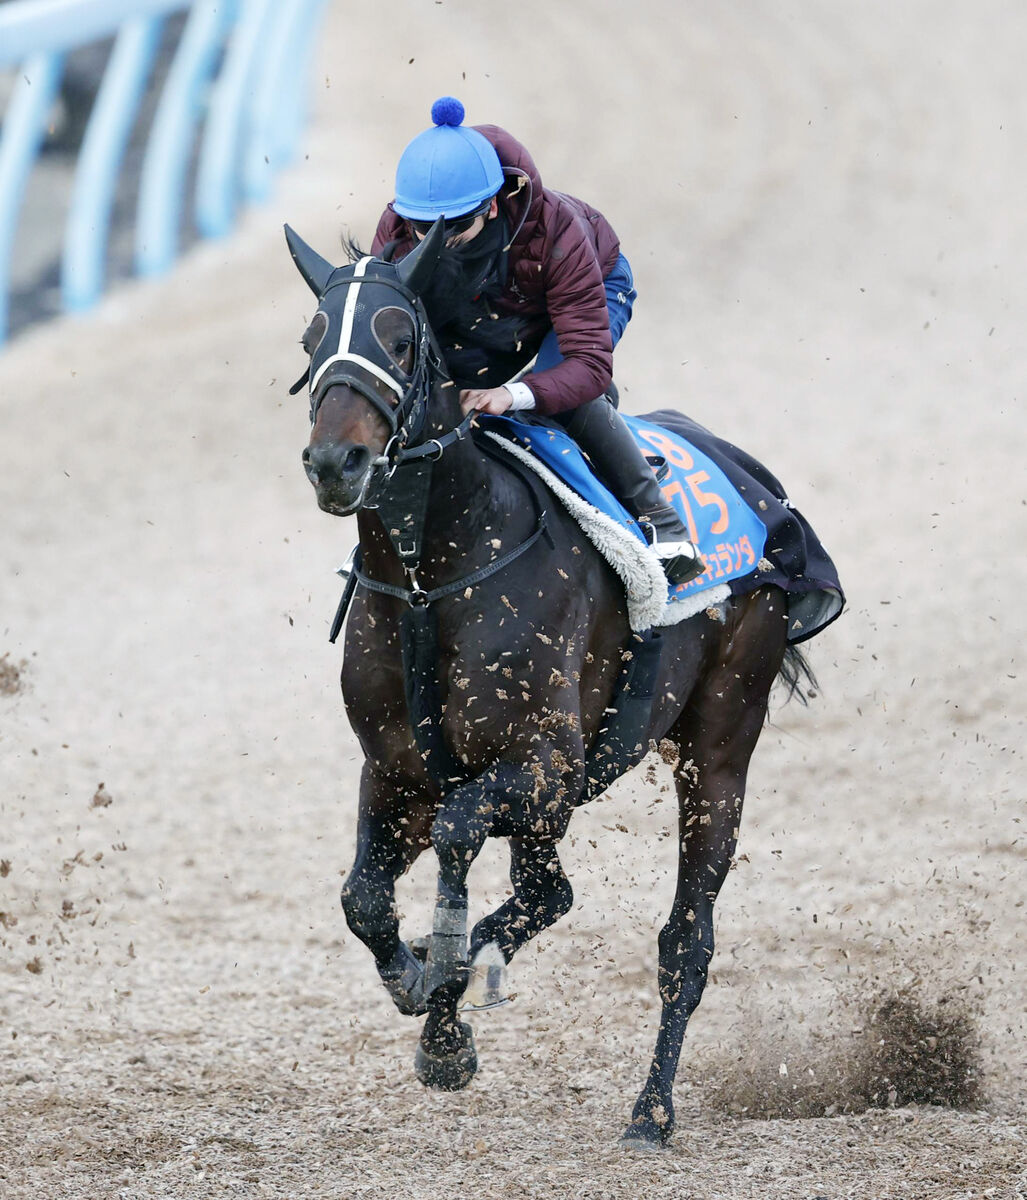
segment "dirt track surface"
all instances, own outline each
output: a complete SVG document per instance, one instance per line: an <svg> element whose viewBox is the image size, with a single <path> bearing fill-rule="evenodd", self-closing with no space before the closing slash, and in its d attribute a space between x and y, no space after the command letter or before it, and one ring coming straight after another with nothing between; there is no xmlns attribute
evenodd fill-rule
<svg viewBox="0 0 1027 1200"><path fill-rule="evenodd" d="M1027 95L1021 77L1027 18L1019 4L936 2L740 6L685 3L490 6L398 0L390 24L337 4L325 24L308 157L234 239L190 255L170 283L119 290L92 319L37 329L0 357L0 914L0 1195L7 1197L703 1197L1008 1197L1025 1195L1024 838L1025 514L1023 363ZM681 407L767 461L834 553L850 596L848 614L810 647L824 692L809 708L778 708L754 758L738 864L721 897L713 981L689 1032L677 1087L678 1133L667 1153L629 1156L616 1143L647 1067L656 1029L655 940L673 895L674 835L664 766L638 771L574 819L564 858L578 898L573 913L515 961L516 1004L474 1020L482 1070L464 1094L426 1094L411 1074L418 1025L394 1012L363 949L345 932L336 893L353 851L358 754L337 695L338 654L325 639L354 525L319 514L300 468L306 406L285 392L302 367L297 340L312 305L281 244L285 218L328 255L345 226L368 241L398 153L442 92L460 94L472 120L503 123L531 146L547 182L595 201L618 227L642 295L616 364L626 408ZM831 1063L847 1055L863 998L881 989L978 1011L986 1102L973 1112L926 1105L806 1119L751 1120L760 1103L787 1113L798 1082L832 1106ZM470 875L478 912L505 894L503 846L486 850ZM409 932L426 929L432 871L425 859L400 889Z"/></svg>

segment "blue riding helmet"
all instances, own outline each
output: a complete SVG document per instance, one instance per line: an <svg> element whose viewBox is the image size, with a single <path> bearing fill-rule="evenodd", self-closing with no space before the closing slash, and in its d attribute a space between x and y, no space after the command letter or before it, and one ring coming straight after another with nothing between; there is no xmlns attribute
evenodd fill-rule
<svg viewBox="0 0 1027 1200"><path fill-rule="evenodd" d="M451 219L466 215L497 193L504 183L503 171L496 150L481 133L462 125L465 111L460 101L450 97L442 97L433 104L431 114L434 126L414 138L404 150L397 167L393 209L399 215L412 220L433 220L441 216Z"/></svg>

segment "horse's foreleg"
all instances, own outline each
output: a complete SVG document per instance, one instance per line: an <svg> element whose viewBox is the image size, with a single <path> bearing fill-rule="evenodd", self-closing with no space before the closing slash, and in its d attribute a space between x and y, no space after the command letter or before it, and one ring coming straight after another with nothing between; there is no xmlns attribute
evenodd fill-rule
<svg viewBox="0 0 1027 1200"><path fill-rule="evenodd" d="M467 872L489 834L495 807L486 776L459 787L447 796L432 825L431 838L439 863L436 906L424 975L423 989L428 1012L415 1059L415 1071L423 1084L445 1090L457 1090L468 1085L478 1066L470 1027L457 1018L457 1005L467 983Z"/></svg>
<svg viewBox="0 0 1027 1200"><path fill-rule="evenodd" d="M472 960L486 946L495 945L506 964L523 945L567 913L573 904L573 891L560 863L555 844L551 841L510 837L511 862L510 875L514 893L499 909L479 921L472 932L470 951Z"/></svg>
<svg viewBox="0 0 1027 1200"><path fill-rule="evenodd" d="M713 905L728 872L736 844L748 766L764 722L769 692L779 667L784 646L783 625L756 620L756 630L739 630L726 656L698 686L671 735L680 747L681 763L675 773L679 802L679 864L676 891L671 913L659 936L659 989L662 1002L661 1023L647 1083L636 1102L624 1141L657 1146L668 1141L674 1126L672 1091L686 1026L703 993L714 946ZM773 650L779 632L780 654Z"/></svg>
<svg viewBox="0 0 1027 1200"><path fill-rule="evenodd" d="M429 844L430 809L425 805L410 804L365 764L361 782L355 863L341 890L341 902L350 930L370 949L383 982L400 1011L409 1016L425 1011L422 984L423 969L399 935L399 923L395 908L395 881Z"/></svg>
<svg viewBox="0 0 1027 1200"><path fill-rule="evenodd" d="M425 994L428 998L441 989L459 996L466 985L468 892L466 883L468 870L484 844L492 825L494 804L485 780L479 779L457 789L447 797L432 826L432 844L439 861L436 905L426 967Z"/></svg>
<svg viewBox="0 0 1027 1200"><path fill-rule="evenodd" d="M573 905L573 890L560 862L554 841L510 837L511 860L510 875L514 895L492 913L480 920L472 931L470 949L470 975L465 1000L470 1008L491 1008L510 998L507 967L514 955L524 944L565 915Z"/></svg>
<svg viewBox="0 0 1027 1200"><path fill-rule="evenodd" d="M470 1027L458 1019L457 1007L468 982L467 927L467 872L490 832L500 803L511 795L530 794L536 778L527 767L502 762L485 774L451 793L432 824L432 843L439 860L438 888L433 931L425 969L424 990L429 1010L415 1061L418 1076L425 1084L450 1090L466 1086L477 1067Z"/></svg>

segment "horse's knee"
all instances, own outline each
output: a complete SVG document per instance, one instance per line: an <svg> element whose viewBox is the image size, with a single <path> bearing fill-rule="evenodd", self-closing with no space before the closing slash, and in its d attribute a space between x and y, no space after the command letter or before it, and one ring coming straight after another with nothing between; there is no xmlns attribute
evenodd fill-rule
<svg viewBox="0 0 1027 1200"><path fill-rule="evenodd" d="M359 921L363 910L366 891L359 876L354 872L348 876L344 882L340 892L340 903L348 924L352 928L355 922Z"/></svg>
<svg viewBox="0 0 1027 1200"><path fill-rule="evenodd" d="M380 887L376 887L365 875L354 871L344 882L340 895L340 901L348 925L352 932L368 945L387 937L397 924L394 907L391 896L385 895Z"/></svg>
<svg viewBox="0 0 1027 1200"><path fill-rule="evenodd" d="M574 896L572 886L557 862L555 871L545 870L528 886L524 887L523 904L534 916L540 928L546 928L567 914L573 906Z"/></svg>
<svg viewBox="0 0 1027 1200"><path fill-rule="evenodd" d="M466 875L484 839L479 842L466 835L466 831L459 829L448 829L437 832L433 830L432 844L438 860L440 872L440 880L454 897L464 894Z"/></svg>
<svg viewBox="0 0 1027 1200"><path fill-rule="evenodd" d="M567 914L573 906L574 896L572 885L563 871L558 869L556 877L549 892L547 907L554 922Z"/></svg>
<svg viewBox="0 0 1027 1200"><path fill-rule="evenodd" d="M530 873L524 863L516 864L511 874L516 894L496 911L481 919L475 926L471 936L471 953L472 959L486 944L496 943L507 964L523 944L567 914L573 906L573 889L554 853L551 859L540 867L534 862Z"/></svg>

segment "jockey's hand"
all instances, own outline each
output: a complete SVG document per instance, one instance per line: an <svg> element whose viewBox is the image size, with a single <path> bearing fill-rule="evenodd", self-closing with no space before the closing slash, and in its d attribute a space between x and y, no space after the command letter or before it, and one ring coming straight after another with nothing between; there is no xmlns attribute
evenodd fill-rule
<svg viewBox="0 0 1027 1200"><path fill-rule="evenodd" d="M513 402L510 392L504 387L487 389L472 389L462 390L460 394L460 400L463 412L467 414L475 410L495 415L499 415L507 411Z"/></svg>

